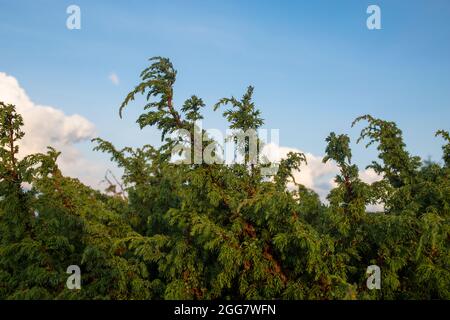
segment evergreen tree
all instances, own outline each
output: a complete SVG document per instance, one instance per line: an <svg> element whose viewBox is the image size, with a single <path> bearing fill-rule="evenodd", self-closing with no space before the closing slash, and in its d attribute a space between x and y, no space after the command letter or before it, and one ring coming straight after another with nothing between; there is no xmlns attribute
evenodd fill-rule
<svg viewBox="0 0 450 320"><path fill-rule="evenodd" d="M358 167L353 163L349 136L332 133L327 137L324 162L334 161L340 169L325 204L315 192L296 181L294 173L307 165L306 155L290 152L279 164L277 172L268 177L260 173L272 163L261 163L258 155L263 145L255 132L265 123L253 100L253 87L249 87L241 99L233 97L220 99L212 108L228 107L222 114L234 133L227 140L235 143L237 153L245 161L232 163L194 161L208 154L220 161L220 141L216 141L197 125L206 106L202 99L193 94L180 107L174 104L174 87L177 73L169 59L156 56L141 74L139 83L126 97L119 109L120 117L137 95L145 95L143 113L136 119L140 128L155 126L161 133L161 146L144 145L138 148L116 148L110 141L94 138L95 150L108 153L123 173L120 179L104 177L110 186L103 192L93 190L76 179L64 176L58 166L59 151L49 147L47 152L18 157L23 121L13 105L0 103L0 299L366 299L449 299L450 277L449 267L450 215L450 135L442 129L436 134L444 139L443 164L424 161L406 151L401 130L393 123L367 115L357 118L352 125L366 121L358 142L368 138L368 145L376 144L380 160L370 165L383 179L370 185L361 181ZM82 290L71 290L66 286L67 268L70 264L81 267ZM381 290L368 290L366 269L370 264L381 267ZM378 212L368 212L367 205L382 203L385 208ZM256 140L257 162L251 155Z"/></svg>

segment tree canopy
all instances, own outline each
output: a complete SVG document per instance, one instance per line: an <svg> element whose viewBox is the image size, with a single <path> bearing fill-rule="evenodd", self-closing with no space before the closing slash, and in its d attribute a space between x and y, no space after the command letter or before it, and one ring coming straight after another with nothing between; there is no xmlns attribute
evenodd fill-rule
<svg viewBox="0 0 450 320"><path fill-rule="evenodd" d="M305 154L291 153L279 163L277 171L270 177L260 174L266 163L249 163L249 143L246 139L239 150L246 161L231 164L189 163L172 160L172 151L177 144L185 142L192 152L180 152L180 156L189 157L196 152L203 152L214 139L208 136L200 146L194 146L196 122L203 118L204 101L196 96L189 97L180 107L174 104L174 88L177 72L168 58L154 57L140 76L140 83L127 95L119 109L121 118L137 95L145 96L143 112L136 121L140 127L154 126L160 130L162 145L118 149L109 141L99 138L93 140L95 150L109 154L113 162L123 170L123 175L104 192L92 189L74 178L64 176L56 163L60 152L50 147L46 153L32 154L18 160L23 121L13 105L0 102L0 299L357 299L450 299L450 225L450 134L441 129L435 134L444 140L442 163L427 162L407 152L401 131L395 123L365 115L356 119L352 125L365 124L358 140L377 147L379 159L370 165L383 179L371 184L364 183L359 176L359 168L353 163L349 136L332 132L327 138L324 162L334 161L341 172L335 178L336 186L323 203L314 191L295 181L293 172L307 165ZM232 129L241 132L262 127L264 121L252 98L253 87L249 87L241 99L233 97L220 99L213 108L230 107L222 113ZM381 290L370 290L366 285L366 268L375 264L381 269ZM81 267L81 290L71 290L66 286L67 268L70 264ZM368 212L368 204L384 203L384 211ZM188 133L186 137L172 134L181 129Z"/></svg>

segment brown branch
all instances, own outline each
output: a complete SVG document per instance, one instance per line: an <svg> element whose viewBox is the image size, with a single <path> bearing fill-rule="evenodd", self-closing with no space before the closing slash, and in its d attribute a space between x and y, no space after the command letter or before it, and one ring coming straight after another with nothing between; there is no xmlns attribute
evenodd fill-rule
<svg viewBox="0 0 450 320"><path fill-rule="evenodd" d="M111 188L112 189L111 191L114 195L118 195L124 199L124 200L128 200L126 193L123 186L112 172L112 171L108 169L105 174L105 181L109 184L109 188L108 186L107 190ZM110 174L111 175L115 182L115 184L108 178L108 174ZM115 189L118 185L121 191L119 192L118 193Z"/></svg>
<svg viewBox="0 0 450 320"><path fill-rule="evenodd" d="M15 149L14 142L14 136L13 119L12 115L8 115L9 128L10 126L9 133L9 140L11 167L11 172L13 180L15 181L18 179L18 175L16 169Z"/></svg>
<svg viewBox="0 0 450 320"><path fill-rule="evenodd" d="M274 265L273 273L277 274L280 277L284 284L287 282L287 278L283 271L282 270L280 263L273 257L270 246L267 243L264 248L264 251L263 256Z"/></svg>
<svg viewBox="0 0 450 320"><path fill-rule="evenodd" d="M182 126L183 126L179 115L175 110L173 106L172 100L173 98L173 91L171 88L171 91L169 95L168 96L168 107L169 111L174 119L178 127L178 128L182 128Z"/></svg>

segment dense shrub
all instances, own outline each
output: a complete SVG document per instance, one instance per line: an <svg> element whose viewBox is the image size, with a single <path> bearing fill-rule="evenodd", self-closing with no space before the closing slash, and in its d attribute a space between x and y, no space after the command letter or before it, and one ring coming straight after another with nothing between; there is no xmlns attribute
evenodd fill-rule
<svg viewBox="0 0 450 320"><path fill-rule="evenodd" d="M335 188L329 193L327 204L322 203L316 193L295 181L291 173L307 161L303 154L291 153L279 165L278 171L270 178L261 175L261 168L268 164L252 163L248 156L250 145L246 139L237 145L244 156L244 162L229 165L215 164L189 164L171 161L172 148L184 141L187 151L181 157L191 157L215 141L209 137L199 150L190 143L195 140L195 122L202 118L203 101L194 95L178 110L173 103L173 88L177 73L168 59L157 57L141 75L142 81L126 98L120 109L120 114L139 93L147 99L143 114L136 120L140 127L155 126L161 130L162 146L116 149L111 142L94 138L95 149L110 154L113 161L123 170L122 184L111 185L105 194L92 189L75 179L63 176L56 163L59 153L50 147L46 154L33 154L19 160L17 155L23 122L13 105L0 103L0 299L273 299L450 299L449 251L450 183L450 137L447 131L437 131L444 140L443 164L427 162L406 152L401 130L395 124L366 115L356 119L355 124L366 122L359 138L377 146L380 158L370 166L384 178L370 185L360 181L357 166L351 163L350 137L333 133L328 136L325 161L334 161L340 169ZM257 129L264 123L252 100L253 87L249 87L242 99L224 98L214 107L229 106L223 114L233 130ZM80 265L82 273L82 290L68 290L66 268L70 265ZM381 268L381 290L369 290L366 285L366 267L375 264ZM366 212L367 205L384 202L384 212ZM181 128L188 134L176 136L170 135Z"/></svg>

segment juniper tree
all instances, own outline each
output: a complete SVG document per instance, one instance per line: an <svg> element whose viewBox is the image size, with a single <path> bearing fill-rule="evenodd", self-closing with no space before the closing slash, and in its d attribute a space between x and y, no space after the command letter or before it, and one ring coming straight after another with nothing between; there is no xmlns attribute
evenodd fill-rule
<svg viewBox="0 0 450 320"><path fill-rule="evenodd" d="M212 298L219 297L242 298L301 297L327 296L319 289L334 282L323 270L320 251L322 246L329 252L329 241L322 245L319 234L301 218L298 201L286 190L289 176L305 160L303 155L292 154L280 164L279 174L274 178L278 183L264 182L259 172L259 164L253 164L253 170L247 171L246 165L236 164L226 166L210 164L192 165L174 165L166 155L167 145L157 149L145 159L138 157L139 150L124 149L118 152L109 142L97 139L97 149L111 153L112 157L124 170L131 207L147 213L147 241L129 239L128 247L155 271L150 276L163 280L166 285L163 298ZM195 120L201 118L198 106L204 105L199 98L190 98L181 110L184 114L179 114L171 101L176 72L168 60L156 58L154 63L141 74L142 82L127 97L121 107L128 104L137 92L147 95L147 99L156 97L156 101L146 104L143 110L153 110L141 115L138 120L141 126L154 125L161 129L163 138L166 133L173 132L176 128L193 129ZM231 104L233 108L224 112L224 116L230 123L230 128L244 132L250 129L258 129L263 123L252 100L253 87L249 87L242 99L224 98L215 105L215 109L222 104ZM297 289L305 287L317 281L317 288L313 294ZM248 163L249 140L239 149ZM135 171L141 178L135 181L126 179ZM171 143L170 137L166 142ZM153 120L141 121L149 118Z"/></svg>
<svg viewBox="0 0 450 320"><path fill-rule="evenodd" d="M289 153L279 164L278 171L268 178L260 170L272 164L250 163L251 140L236 141L244 163L224 164L175 160L173 151L187 159L195 159L207 153L215 153L220 144L197 126L206 105L200 97L190 96L180 107L174 104L174 87L177 72L168 58L155 57L141 74L139 83L125 98L119 109L120 116L137 95L145 95L144 111L136 120L140 127L154 126L160 130L162 143L160 147L145 145L139 148L117 148L106 140L94 138L95 150L109 153L111 158L123 171L120 181L109 180L108 191L114 191L114 183L120 184L120 193L96 191L76 179L64 176L58 166L59 151L49 148L47 152L18 157L23 121L12 105L0 103L0 298L17 299L55 298L62 299L200 299L223 298L246 299L448 299L450 283L449 262L450 217L449 134L442 130L436 134L445 139L443 165L411 156L406 150L401 131L394 123L374 118L368 115L357 118L354 123L368 121L359 138L377 144L380 162L370 165L382 179L369 185L360 181L358 167L353 164L348 136L331 133L327 139L324 161L335 161L340 171L335 179L336 187L327 195L328 203L323 203L317 194L295 179L295 173L307 165L306 156L300 153ZM231 106L222 113L232 129L239 132L259 129L264 122L253 100L253 87L249 87L242 98L222 98L213 108L225 105ZM80 265L82 273L82 289L73 291L65 286L67 266ZM381 268L382 290L369 290L366 286L366 268L373 263ZM382 202L385 208L380 212L368 212L366 205Z"/></svg>
<svg viewBox="0 0 450 320"><path fill-rule="evenodd" d="M63 176L57 165L57 159L60 153L50 147L46 154L35 154L29 155L20 160L16 156L19 150L18 144L23 135L21 128L23 124L22 117L16 113L14 106L0 103L0 173L1 198L0 203L0 298L6 299L94 298L98 299L109 298L151 298L150 284L144 277L146 273L145 267L131 259L127 260L117 253L111 243L111 239L126 237L135 234L120 214L113 210L112 200L104 198L100 193L85 186L77 180ZM79 265L82 270L82 290L71 291L66 287L67 269L71 265Z"/></svg>
<svg viewBox="0 0 450 320"><path fill-rule="evenodd" d="M256 109L252 98L254 88L250 85L241 100L236 99L235 97L227 98L223 98L213 106L215 111L222 105L230 105L233 107L223 112L223 117L230 123L230 128L235 131L231 137L230 137L235 143L239 152L244 155L244 163L247 165L251 162L252 169L254 166L254 162L258 160L257 154L258 155L260 147L262 147L261 142L258 138L256 130L263 124L263 120L260 116L260 111ZM251 148L253 148L253 155L251 152Z"/></svg>
<svg viewBox="0 0 450 320"><path fill-rule="evenodd" d="M390 298L398 297L405 298L428 297L448 297L448 290L442 288L450 283L448 268L449 256L449 231L448 226L449 218L448 201L450 197L448 186L448 174L447 169L436 164L430 163L423 165L419 157L411 156L405 149L401 130L397 128L395 123L373 118L367 115L356 119L354 123L366 119L370 125L361 131L360 140L369 137L368 145L377 142L382 164L374 162L371 166L378 174L382 175L383 180L372 185L373 193L384 202L388 216L375 215L370 223L369 228L365 233L371 246L371 257L377 256L372 261L384 269L384 283L383 298ZM418 293L425 282L428 282L427 290ZM446 146L444 146L444 161L446 154ZM424 249L424 243L428 243L428 248ZM445 132L439 132L445 137Z"/></svg>

